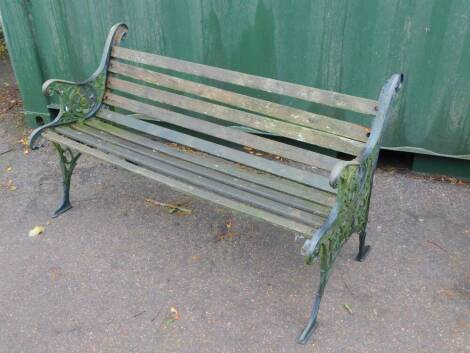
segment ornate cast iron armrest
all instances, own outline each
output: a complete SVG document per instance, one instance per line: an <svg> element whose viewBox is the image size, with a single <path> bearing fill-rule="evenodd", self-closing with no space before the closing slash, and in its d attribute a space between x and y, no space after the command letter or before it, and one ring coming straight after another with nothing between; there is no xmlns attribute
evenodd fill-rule
<svg viewBox="0 0 470 353"><path fill-rule="evenodd" d="M358 156L353 161L342 161L336 164L330 174L329 182L332 187L338 189L336 202L323 226L314 233L312 237L305 242L302 248L302 254L308 257L308 261L312 261L316 256L320 255L320 261L322 269L329 273L330 267L341 247L353 232L359 232L364 231L367 223L369 204L374 172L376 167L382 137L396 94L400 88L403 81L403 75L395 74L383 86L379 99L379 108L373 123L370 136L364 148Z"/></svg>
<svg viewBox="0 0 470 353"><path fill-rule="evenodd" d="M361 165L357 160L347 162L345 161L337 164L330 174L330 182L333 188L337 188L337 200L323 226L314 233L313 237L305 242L302 248L302 254L308 257L308 263L320 254L321 269L329 274L332 263L344 243L353 232L361 230L367 222L368 204L370 193L372 173L372 169L370 163Z"/></svg>
<svg viewBox="0 0 470 353"><path fill-rule="evenodd" d="M355 158L354 160L348 161L343 161L336 163L330 173L329 180L330 185L334 188L338 187L337 186L338 179L343 171L343 170L349 166L359 166L360 164Z"/></svg>
<svg viewBox="0 0 470 353"><path fill-rule="evenodd" d="M112 27L108 35L100 64L98 68L91 77L84 81L80 82L76 82L54 79L48 80L43 84L42 89L43 93L47 96L57 96L60 110L56 118L48 123L35 129L31 134L29 138L29 145L32 150L37 149L36 141L45 129L57 126L87 119L94 116L101 106L105 90L108 66L112 47L119 44L127 31L127 25L119 23Z"/></svg>

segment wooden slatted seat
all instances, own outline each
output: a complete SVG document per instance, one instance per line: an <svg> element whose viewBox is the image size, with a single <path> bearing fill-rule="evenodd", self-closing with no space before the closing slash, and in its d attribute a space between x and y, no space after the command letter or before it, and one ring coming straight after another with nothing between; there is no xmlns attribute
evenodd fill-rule
<svg viewBox="0 0 470 353"><path fill-rule="evenodd" d="M310 260L320 254L323 274L319 294L320 298L336 253L353 231L361 232L360 259L367 250L364 243L370 189L383 127L392 99L402 79L397 75L387 82L379 101L313 88L129 49L119 45L127 27L119 23L110 31L100 67L89 80L79 83L57 80L47 81L43 87L46 94L60 96L60 112L52 122L35 130L29 139L32 149L40 133L53 143L59 153L64 177L64 197L55 217L70 208L69 193L71 175L80 153L86 153L184 192L264 220L304 235L307 239L302 251ZM290 102L303 101L354 112L374 119L371 136L367 124L359 125L312 112L290 104L280 104L284 96ZM310 320L299 341L304 343L313 330L319 305L315 304Z"/></svg>

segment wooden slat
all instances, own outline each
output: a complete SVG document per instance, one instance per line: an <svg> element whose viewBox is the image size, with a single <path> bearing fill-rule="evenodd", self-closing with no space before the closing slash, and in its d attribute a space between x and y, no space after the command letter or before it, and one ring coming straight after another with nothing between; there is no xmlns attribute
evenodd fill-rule
<svg viewBox="0 0 470 353"><path fill-rule="evenodd" d="M130 117L109 111L105 111L101 110L98 114L100 118L147 134L155 136L174 142L223 158L292 180L323 190L334 193L336 189L332 189L327 178L319 175L260 157L199 138ZM135 105L127 105L122 108L150 116L155 116L161 119L165 113L172 113L164 117L170 121L176 119L178 114L172 112L168 112L162 109L161 113L155 112L153 105L147 110L144 104L140 103ZM112 100L111 104L116 106L116 101Z"/></svg>
<svg viewBox="0 0 470 353"><path fill-rule="evenodd" d="M248 168L207 154L197 153L187 153L168 145L150 138L132 132L104 122L98 119L89 119L84 123L99 132L103 132L148 148L201 166L221 172L233 177L248 181L252 184L264 186L281 192L285 195L291 195L306 200L311 201L323 206L325 210L329 210L335 202L335 195L330 193L313 188L284 179L279 178L267 173L261 173L257 170L247 170Z"/></svg>
<svg viewBox="0 0 470 353"><path fill-rule="evenodd" d="M122 146L129 150L133 151L179 168L189 171L208 178L208 183L214 180L242 190L300 210L326 217L330 213L331 207L324 206L301 198L296 197L268 187L251 182L241 178L234 177L228 174L203 166L199 163L194 163L190 162L186 159L181 159L171 154L161 152L162 147L174 151L175 147L166 146L150 139L140 136L136 139L127 140L94 128L80 124L76 124L71 127L78 131L116 145ZM183 153L183 155L189 155L192 153ZM148 144L144 148L142 143ZM135 142L140 140L140 144ZM244 174L249 174L246 170Z"/></svg>
<svg viewBox="0 0 470 353"><path fill-rule="evenodd" d="M288 96L333 107L371 115L375 115L376 111L377 101L334 92L281 81L214 67L181 60L177 59L115 46L112 50L112 56L121 59L179 72L208 78L219 81L272 93Z"/></svg>
<svg viewBox="0 0 470 353"><path fill-rule="evenodd" d="M89 146L97 148L107 153L111 153L127 160L194 186L199 187L236 200L268 211L293 220L313 226L319 226L324 223L325 216L319 216L292 206L282 203L273 200L249 191L243 190L223 181L217 180L217 176L211 171L205 170L196 166L186 164L181 161L175 161L170 157L155 153L151 154L146 151L142 154L142 149L128 148L132 144L124 143L114 144L100 137L93 136L67 127L60 127L55 130L64 135L74 139Z"/></svg>
<svg viewBox="0 0 470 353"><path fill-rule="evenodd" d="M80 152L88 154L109 163L119 166L136 174L144 176L165 184L179 191L184 192L199 197L252 216L266 220L271 223L299 232L311 237L315 228L277 215L255 207L222 196L210 191L190 185L175 179L150 170L126 161L125 159L109 154L87 146L60 135L48 129L44 134L47 139L69 147Z"/></svg>
<svg viewBox="0 0 470 353"><path fill-rule="evenodd" d="M369 129L363 126L287 106L266 100L252 97L234 92L176 77L124 63L113 59L110 63L108 70L113 73L137 80L140 80L173 90L179 91L240 108L303 126L359 141L366 142Z"/></svg>
<svg viewBox="0 0 470 353"><path fill-rule="evenodd" d="M364 147L364 143L335 135L270 118L255 114L200 100L195 99L123 80L112 77L108 79L108 87L113 90L118 90L142 98L147 99L189 111L213 117L222 120L247 126L259 130L268 132L300 141L305 142L329 149L353 155L359 154Z"/></svg>
<svg viewBox="0 0 470 353"><path fill-rule="evenodd" d="M244 146L251 147L255 149L273 154L317 168L330 171L339 160L332 157L279 142L263 137L244 132L240 130L222 126L211 122L195 118L138 101L120 96L112 93L106 93L104 101L106 104L130 111L146 115L150 118L154 118L158 121L163 121L175 125L200 133L212 136Z"/></svg>

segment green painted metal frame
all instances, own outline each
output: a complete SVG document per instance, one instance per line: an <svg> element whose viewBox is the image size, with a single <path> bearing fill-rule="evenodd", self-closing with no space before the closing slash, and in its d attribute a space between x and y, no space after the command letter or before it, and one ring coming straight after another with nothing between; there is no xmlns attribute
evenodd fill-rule
<svg viewBox="0 0 470 353"><path fill-rule="evenodd" d="M354 232L359 233L359 250L356 260L362 261L370 249L365 243L369 206L374 174L383 135L394 101L403 81L403 75L394 74L382 88L378 103L378 111L373 123L370 136L362 152L353 161L340 161L331 172L329 182L332 188L338 189L336 202L322 227L315 232L312 237L305 242L302 248L302 254L306 256L308 264L318 257L320 264L320 282L318 291L315 295L313 307L308 323L297 341L302 344L306 343L316 327L321 300L327 283L332 271L332 266L342 246ZM98 69L88 80L77 83L60 80L49 80L44 83L43 90L45 94L59 95L60 111L57 117L49 123L34 130L29 141L31 149L37 149L36 142L42 132L46 129L76 122L81 122L96 115L102 105L105 89L111 48L119 43L127 31L127 25L120 23L112 27L107 39L101 63ZM73 153L69 147L63 147L55 141L54 146L59 154L63 178L64 195L61 205L54 215L56 216L71 208L69 197L70 179L80 153Z"/></svg>
<svg viewBox="0 0 470 353"><path fill-rule="evenodd" d="M112 47L119 44L127 32L127 26L122 23L117 23L111 29L108 35L100 64L98 68L87 80L80 82L76 82L52 79L44 82L42 89L44 95L49 96L57 95L59 103L60 110L57 116L50 122L35 129L31 134L29 140L29 145L32 150L37 149L37 140L45 129L84 120L94 116L101 107L105 91L107 75L111 52Z"/></svg>
<svg viewBox="0 0 470 353"><path fill-rule="evenodd" d="M370 137L363 151L355 160L339 162L332 171L330 175L330 185L338 189L336 203L325 223L313 236L304 243L301 253L307 257L307 262L311 263L315 257L320 257L320 283L318 291L315 296L312 312L306 327L298 338L298 343L305 344L315 329L322 296L332 270L332 266L342 246L354 232L359 232L359 251L356 259L360 261L364 260L370 248L365 245L366 231L373 180L382 138L391 110L394 101L403 81L403 75L394 74L382 88L379 100L378 112L374 120Z"/></svg>
<svg viewBox="0 0 470 353"><path fill-rule="evenodd" d="M70 197L70 186L72 174L78 160L81 155L80 151L76 153L73 150L67 147L62 147L59 143L53 142L53 145L59 155L60 161L60 165L63 177L63 191L62 200L58 208L54 212L52 216L54 218L65 212L71 208Z"/></svg>
<svg viewBox="0 0 470 353"><path fill-rule="evenodd" d="M42 89L44 94L50 96L57 95L60 109L58 114L53 120L46 124L37 128L30 134L29 141L29 147L33 150L38 149L37 142L43 132L47 129L75 122L82 122L87 119L95 116L102 104L103 99L106 87L106 81L112 46L119 44L127 32L127 26L122 23L117 23L111 29L108 35L99 67L87 80L80 82L76 82L52 79L44 82ZM65 212L71 208L70 197L70 186L72 174L81 153L74 153L69 147L63 147L57 143L53 143L58 155L63 178L63 191L62 200L59 206L53 214L54 218Z"/></svg>

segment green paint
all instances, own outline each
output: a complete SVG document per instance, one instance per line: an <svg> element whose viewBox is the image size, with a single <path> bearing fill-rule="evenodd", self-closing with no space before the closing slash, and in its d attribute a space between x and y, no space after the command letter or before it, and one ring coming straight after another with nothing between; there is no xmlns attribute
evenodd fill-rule
<svg viewBox="0 0 470 353"><path fill-rule="evenodd" d="M380 145L377 145L372 153L360 166L356 165L349 165L342 170L337 185L337 204L339 211L335 221L329 229L323 236L308 260L310 262L319 255L320 257L320 267L327 275L325 281L328 278L332 264L342 246L354 232L358 233L365 230L367 225L370 195L372 188L372 181L374 170L373 164L377 157Z"/></svg>
<svg viewBox="0 0 470 353"><path fill-rule="evenodd" d="M53 81L47 88L45 93L50 96L58 95L56 98L59 104L60 110L60 117L58 122L63 124L77 121L81 121L94 110L97 106L101 104L105 90L106 77L107 73L103 72L92 81L85 84L77 84L69 82Z"/></svg>
<svg viewBox="0 0 470 353"><path fill-rule="evenodd" d="M62 200L59 206L55 211L52 217L54 218L65 212L71 208L70 197L70 187L72 174L74 169L81 154L80 152L74 153L69 147L63 146L55 142L51 142L59 155L59 161L63 179L63 191Z"/></svg>
<svg viewBox="0 0 470 353"><path fill-rule="evenodd" d="M132 48L257 74L368 98L376 98L381 83L393 72L405 72L406 83L398 113L387 129L383 146L421 153L434 153L468 159L470 154L470 49L470 7L467 0L392 0L388 1L356 0L321 1L317 0L239 0L169 1L159 0L115 1L71 0L67 2L56 0L20 1L0 0L0 9L10 54L24 101L28 124L33 127L35 115L47 116L47 102L40 92L41 83L50 77L79 81L89 76L97 66L106 34L112 24L122 21L129 25L130 31L124 45ZM342 119L355 122L363 120L361 115L311 105L320 113L331 113ZM297 104L302 108L310 105L274 97L279 102Z"/></svg>
<svg viewBox="0 0 470 353"><path fill-rule="evenodd" d="M417 172L428 174L441 175L451 175L455 177L460 178L467 180L470 180L470 165L469 161L453 158L445 158L433 156L423 155L415 155L413 161L412 169Z"/></svg>
<svg viewBox="0 0 470 353"><path fill-rule="evenodd" d="M34 127L37 123L36 118L38 117L45 121L49 121L49 114L46 107L47 101L41 92L41 85L45 80L42 63L38 55L37 43L33 34L30 15L32 11L30 3L25 1L0 1L0 20L2 24L13 67L20 91L23 98L23 106L28 127Z"/></svg>
<svg viewBox="0 0 470 353"><path fill-rule="evenodd" d="M67 81L55 80L48 81L45 85L44 90L44 95L52 97L55 106L59 108L59 113L52 121L33 130L29 138L29 145L32 150L37 148L36 142L43 132L49 128L75 122L82 122L86 119L92 117L101 106L105 91L107 71L103 71L100 73L96 73L93 77L86 81L81 83L76 83Z"/></svg>

